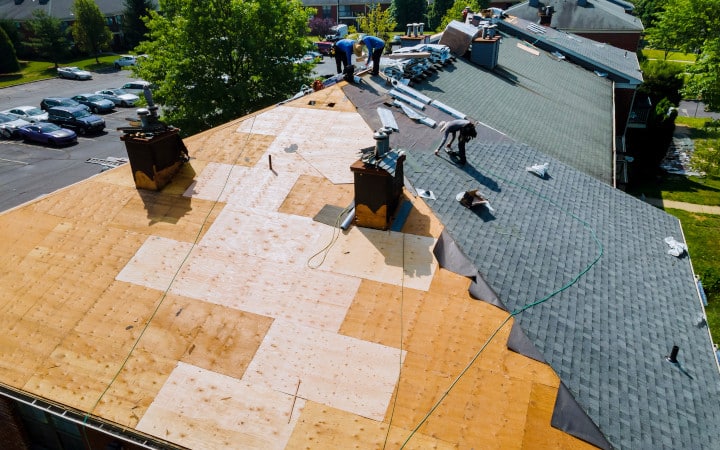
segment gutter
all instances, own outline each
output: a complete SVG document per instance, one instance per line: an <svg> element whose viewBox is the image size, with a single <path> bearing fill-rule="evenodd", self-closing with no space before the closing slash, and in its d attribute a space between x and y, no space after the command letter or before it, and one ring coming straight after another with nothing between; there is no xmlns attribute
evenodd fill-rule
<svg viewBox="0 0 720 450"><path fill-rule="evenodd" d="M97 418L55 403L50 402L15 389L3 383L0 383L0 396L48 413L65 420L114 438L126 443L148 450L183 450L187 448L168 442L161 442L155 438L132 429Z"/></svg>

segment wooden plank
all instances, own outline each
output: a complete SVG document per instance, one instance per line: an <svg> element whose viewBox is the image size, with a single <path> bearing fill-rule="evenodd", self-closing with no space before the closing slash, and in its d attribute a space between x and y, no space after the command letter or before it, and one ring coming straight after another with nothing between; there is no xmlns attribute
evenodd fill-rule
<svg viewBox="0 0 720 450"><path fill-rule="evenodd" d="M250 385L244 382L183 363L179 363L137 426L138 430L159 436L193 449L233 448L242 443L243 448L284 448L305 402L302 398L297 400L293 395ZM262 411L262 420L257 420L257 411ZM293 404L296 412L291 415Z"/></svg>

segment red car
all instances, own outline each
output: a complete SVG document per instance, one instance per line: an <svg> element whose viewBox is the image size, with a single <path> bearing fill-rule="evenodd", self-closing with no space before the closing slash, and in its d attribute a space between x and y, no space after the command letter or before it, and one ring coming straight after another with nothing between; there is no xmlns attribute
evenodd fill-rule
<svg viewBox="0 0 720 450"><path fill-rule="evenodd" d="M317 51L323 55L332 56L333 54L333 42L325 41L320 41L315 43L316 48L317 46Z"/></svg>

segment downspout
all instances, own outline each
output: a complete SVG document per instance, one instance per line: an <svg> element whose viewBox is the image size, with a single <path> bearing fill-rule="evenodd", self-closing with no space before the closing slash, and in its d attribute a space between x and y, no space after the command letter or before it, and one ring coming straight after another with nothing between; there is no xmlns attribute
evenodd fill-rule
<svg viewBox="0 0 720 450"><path fill-rule="evenodd" d="M39 398L15 389L0 382L0 395L10 400L21 403L36 409L46 412L62 419L93 430L124 442L149 450L181 450L186 448L166 441L161 443L158 439L134 430L119 425L93 418L80 412ZM128 431L133 435L129 436Z"/></svg>
<svg viewBox="0 0 720 450"><path fill-rule="evenodd" d="M617 189L617 151L616 120L616 82L612 80L612 152L612 186Z"/></svg>

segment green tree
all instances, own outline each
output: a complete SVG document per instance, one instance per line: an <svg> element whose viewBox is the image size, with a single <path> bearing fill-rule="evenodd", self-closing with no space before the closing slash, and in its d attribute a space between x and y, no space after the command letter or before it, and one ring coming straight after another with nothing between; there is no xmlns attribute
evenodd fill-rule
<svg viewBox="0 0 720 450"><path fill-rule="evenodd" d="M454 0L436 0L430 5L427 16L428 25L428 29L432 30L439 31L438 28L443 18L447 12L454 4Z"/></svg>
<svg viewBox="0 0 720 450"><path fill-rule="evenodd" d="M3 28L0 27L0 73L14 73L20 71L20 66L16 56L15 50L9 38Z"/></svg>
<svg viewBox="0 0 720 450"><path fill-rule="evenodd" d="M394 18L397 25L404 29L408 23L425 23L427 4L426 0L392 0L390 8L389 7L390 13Z"/></svg>
<svg viewBox="0 0 720 450"><path fill-rule="evenodd" d="M145 37L148 31L145 21L149 18L149 12L154 9L153 4L151 0L125 0L122 21L122 28L124 44L127 48L134 49Z"/></svg>
<svg viewBox="0 0 720 450"><path fill-rule="evenodd" d="M700 51L708 39L713 39L720 35L720 3L716 0L668 0L664 10L650 28L645 31L652 46L654 42L660 42L663 48L678 49L688 53ZM668 37L661 37L664 32Z"/></svg>
<svg viewBox="0 0 720 450"><path fill-rule="evenodd" d="M69 43L66 37L63 29L62 22L58 19L48 15L44 10L35 10L31 19L28 23L33 32L34 36L30 40L30 46L43 58L53 62L57 69L58 63L68 51Z"/></svg>
<svg viewBox="0 0 720 450"><path fill-rule="evenodd" d="M689 68L689 72L682 92L686 98L701 99L711 110L715 111L720 110L720 37L707 41L700 56L694 65Z"/></svg>
<svg viewBox="0 0 720 450"><path fill-rule="evenodd" d="M97 64L99 64L99 53L111 43L112 35L106 24L105 19L96 3L92 0L74 0L72 8L76 21L72 28L72 33L76 44L81 51L87 52L94 56Z"/></svg>
<svg viewBox="0 0 720 450"><path fill-rule="evenodd" d="M5 18L0 18L0 27L4 30L13 46L17 54L22 54L22 43L18 29L18 28L13 20Z"/></svg>
<svg viewBox="0 0 720 450"><path fill-rule="evenodd" d="M489 5L489 0L472 0L468 1L460 0L456 0L451 8L448 9L440 24L438 31L444 30L452 20L462 21L462 12L466 6L469 6L472 12L477 12L485 8Z"/></svg>
<svg viewBox="0 0 720 450"><path fill-rule="evenodd" d="M648 28L652 27L656 19L662 12L668 0L633 0L632 2L635 8L633 14L638 17L639 17L644 27Z"/></svg>
<svg viewBox="0 0 720 450"><path fill-rule="evenodd" d="M390 38L390 33L396 28L397 24L390 13L389 9L383 10L377 3L371 6L367 15L361 15L356 18L361 32L379 37L387 42Z"/></svg>
<svg viewBox="0 0 720 450"><path fill-rule="evenodd" d="M306 64L294 64L292 59L303 54L308 48L308 21L312 11L304 9L300 0L206 0L199 2L192 0L160 0L161 14L152 10L148 23L149 38L138 46L137 50L149 55L148 60L132 69L136 75L155 84L154 99L163 106L163 120L182 129L184 134L192 134L224 123L285 99L298 92L303 84L309 84L311 67Z"/></svg>
<svg viewBox="0 0 720 450"><path fill-rule="evenodd" d="M683 66L678 64L660 60L654 61L651 60L640 63L644 80L637 93L646 94L656 106L664 97L670 100L674 105L678 105L681 98L680 92L683 87Z"/></svg>

